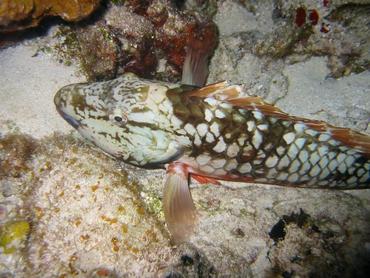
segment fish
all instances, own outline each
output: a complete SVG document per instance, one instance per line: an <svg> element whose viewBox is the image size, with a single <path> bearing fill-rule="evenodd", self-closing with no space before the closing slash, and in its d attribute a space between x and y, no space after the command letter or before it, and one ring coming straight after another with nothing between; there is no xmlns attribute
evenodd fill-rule
<svg viewBox="0 0 370 278"><path fill-rule="evenodd" d="M370 187L370 136L346 128L336 127L325 122L293 116L286 113L257 96L248 96L242 86L226 81L219 82L202 87L142 79L131 73L126 73L116 79L102 82L71 84L60 89L56 94L54 100L57 110L62 117L78 131L80 135L114 158L135 166L148 169L158 168L166 170L163 194L163 208L167 226L173 238L179 242L186 240L193 231L198 218L189 187L190 176L201 183L210 183L219 184L219 180L298 187L333 189L362 189Z"/></svg>

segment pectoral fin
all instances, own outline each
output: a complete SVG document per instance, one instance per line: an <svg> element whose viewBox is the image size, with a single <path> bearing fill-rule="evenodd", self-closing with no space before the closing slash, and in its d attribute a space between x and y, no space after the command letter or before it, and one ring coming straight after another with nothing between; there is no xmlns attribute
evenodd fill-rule
<svg viewBox="0 0 370 278"><path fill-rule="evenodd" d="M195 226L197 220L195 207L193 202L188 184L189 174L186 168L186 165L179 163L173 163L169 165L165 182L163 204L165 217L168 228L176 242L184 241L192 232Z"/></svg>

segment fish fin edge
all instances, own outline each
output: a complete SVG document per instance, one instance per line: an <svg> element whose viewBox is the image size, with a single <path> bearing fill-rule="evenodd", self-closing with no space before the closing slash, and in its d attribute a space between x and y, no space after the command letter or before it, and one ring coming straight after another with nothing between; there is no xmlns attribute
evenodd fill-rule
<svg viewBox="0 0 370 278"><path fill-rule="evenodd" d="M197 216L195 206L193 202L188 182L189 178L189 173L184 165L177 163L171 163L168 168L165 182L163 200L163 207L167 226L175 242L180 243L187 240L193 232L197 223Z"/></svg>

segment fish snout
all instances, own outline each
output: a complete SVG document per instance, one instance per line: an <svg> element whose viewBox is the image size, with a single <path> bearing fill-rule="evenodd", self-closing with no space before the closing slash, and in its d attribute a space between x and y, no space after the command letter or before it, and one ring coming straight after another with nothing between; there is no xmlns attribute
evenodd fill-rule
<svg viewBox="0 0 370 278"><path fill-rule="evenodd" d="M54 99L54 103L59 114L71 125L75 128L77 129L79 127L80 123L71 102L72 98L73 91L67 86L62 88L55 94Z"/></svg>

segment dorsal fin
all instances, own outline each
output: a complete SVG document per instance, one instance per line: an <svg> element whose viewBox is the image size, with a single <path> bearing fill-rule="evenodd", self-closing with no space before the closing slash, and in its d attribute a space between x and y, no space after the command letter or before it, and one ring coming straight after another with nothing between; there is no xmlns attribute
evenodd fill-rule
<svg viewBox="0 0 370 278"><path fill-rule="evenodd" d="M214 83L201 88L196 90L191 91L187 93L187 96L192 97L206 98L211 97L221 100L225 100L239 97L240 93L242 90L240 86L236 85L230 85L228 81L219 81L221 82Z"/></svg>
<svg viewBox="0 0 370 278"><path fill-rule="evenodd" d="M347 128L336 127L325 122L317 120L312 120L300 117L292 116L284 112L278 108L266 102L260 97L247 97L241 98L230 99L226 101L236 106L249 110L257 110L261 112L266 116L272 116L280 119L292 121L298 123L303 123L310 128L311 128L322 133L326 132L330 134L332 138L339 141L348 146L358 150L362 152L366 157L370 157L370 136L359 133Z"/></svg>
<svg viewBox="0 0 370 278"><path fill-rule="evenodd" d="M241 87L237 85L230 85L227 81L221 82L209 85L198 90L188 92L188 96L204 98L210 97L227 102L234 106L248 110L258 110L266 116L271 116L279 119L291 121L298 123L303 123L307 126L321 133L329 133L333 139L337 140L350 147L358 150L363 153L366 157L370 158L370 136L362 134L347 128L336 127L325 122L317 120L312 120L300 117L291 116L273 105L266 102L260 97L254 96L240 97Z"/></svg>

